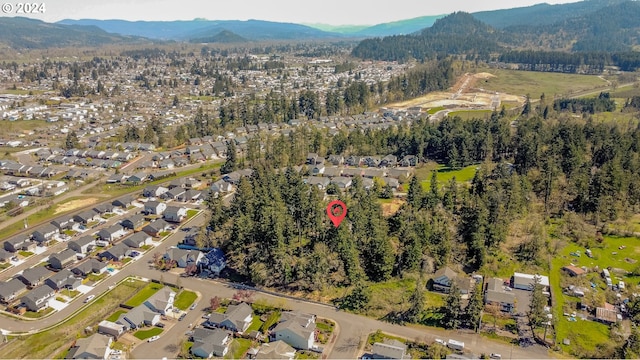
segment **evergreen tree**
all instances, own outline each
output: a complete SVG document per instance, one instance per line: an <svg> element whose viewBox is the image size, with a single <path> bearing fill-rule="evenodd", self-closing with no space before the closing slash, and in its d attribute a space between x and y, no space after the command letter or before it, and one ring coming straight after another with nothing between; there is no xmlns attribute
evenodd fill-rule
<svg viewBox="0 0 640 360"><path fill-rule="evenodd" d="M465 314L466 325L467 327L476 331L480 323L483 307L484 309L483 293L482 284L477 284L466 307L464 312Z"/></svg>
<svg viewBox="0 0 640 360"><path fill-rule="evenodd" d="M424 285L421 278L416 283L416 287L414 291L409 298L410 308L406 311L405 315L405 319L410 322L414 323L418 323L422 318L422 312L424 311L425 303Z"/></svg>
<svg viewBox="0 0 640 360"><path fill-rule="evenodd" d="M407 196L407 201L414 209L418 209L421 207L424 196L424 192L421 185L416 176L413 176L410 181Z"/></svg>
<svg viewBox="0 0 640 360"><path fill-rule="evenodd" d="M76 132L73 130L67 134L65 141L65 149L67 150L71 149L76 148L79 146L79 141Z"/></svg>
<svg viewBox="0 0 640 360"><path fill-rule="evenodd" d="M222 174L227 174L234 171L238 169L238 165L236 149L235 142L232 140L230 140L227 145L226 156L226 160L220 170Z"/></svg>
<svg viewBox="0 0 640 360"><path fill-rule="evenodd" d="M547 317L544 309L547 304L547 297L543 293L543 288L540 282L540 278L536 276L534 286L531 295L530 308L527 314L529 320L529 324L533 329L537 328L541 326L547 321Z"/></svg>
<svg viewBox="0 0 640 360"><path fill-rule="evenodd" d="M458 329L462 322L461 295L458 287L454 280L452 284L451 284L449 292L445 300L445 308L443 309L444 315L443 319L444 325L447 329Z"/></svg>

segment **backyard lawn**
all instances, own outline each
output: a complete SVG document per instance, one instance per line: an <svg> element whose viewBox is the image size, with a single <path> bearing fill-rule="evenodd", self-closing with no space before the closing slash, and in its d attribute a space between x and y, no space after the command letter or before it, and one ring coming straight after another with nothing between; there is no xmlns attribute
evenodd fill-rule
<svg viewBox="0 0 640 360"><path fill-rule="evenodd" d="M250 333L252 331L257 331L262 327L263 323L260 319L260 316L256 315L254 315L253 318L251 325L247 328L246 333Z"/></svg>
<svg viewBox="0 0 640 360"><path fill-rule="evenodd" d="M185 310L189 308L197 298L197 294L191 291L187 290L182 290L176 297L174 302L174 306L178 308L178 309Z"/></svg>
<svg viewBox="0 0 640 360"><path fill-rule="evenodd" d="M251 348L252 342L251 340L242 338L237 338L232 341L230 345L229 352L225 355L224 359L243 359L247 351Z"/></svg>
<svg viewBox="0 0 640 360"><path fill-rule="evenodd" d="M459 169L453 169L444 165L437 165L437 167L424 167L416 170L416 175L424 190L428 191L430 187L431 173L432 169L437 171L437 180L439 185L443 186L447 184L455 177L457 183L467 183L471 181L475 175L476 171L477 165L472 165Z"/></svg>
<svg viewBox="0 0 640 360"><path fill-rule="evenodd" d="M118 310L109 316L106 320L112 322L113 322L117 321L120 316L128 311L121 309L119 310Z"/></svg>
<svg viewBox="0 0 640 360"><path fill-rule="evenodd" d="M125 304L125 305L134 307L140 305L145 301L151 296L161 289L162 289L164 285L156 283L151 282L141 290L131 297Z"/></svg>
<svg viewBox="0 0 640 360"><path fill-rule="evenodd" d="M164 330L158 327L152 327L152 328L145 330L140 330L134 333L135 337L141 340L145 340L153 336L160 335L163 331Z"/></svg>

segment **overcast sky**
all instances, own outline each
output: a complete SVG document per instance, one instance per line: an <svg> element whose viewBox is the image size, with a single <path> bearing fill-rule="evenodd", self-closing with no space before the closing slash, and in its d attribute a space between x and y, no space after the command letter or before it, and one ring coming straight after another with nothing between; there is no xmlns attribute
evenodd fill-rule
<svg viewBox="0 0 640 360"><path fill-rule="evenodd" d="M446 14L456 11L464 11L471 12L527 6L543 2L544 0L369 0L235 0L48 0L38 0L37 3L44 3L47 11L42 15L30 14L25 16L53 22L65 19L113 19L136 20L190 20L196 18L203 18L211 20L243 20L252 19L300 23L320 23L336 25L354 24L359 25L370 25L422 16ZM574 2L577 0L546 0L551 4Z"/></svg>

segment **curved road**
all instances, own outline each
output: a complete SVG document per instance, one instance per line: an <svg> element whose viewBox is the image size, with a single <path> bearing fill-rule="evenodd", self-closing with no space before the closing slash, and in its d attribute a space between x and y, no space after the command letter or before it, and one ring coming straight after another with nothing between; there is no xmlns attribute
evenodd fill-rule
<svg viewBox="0 0 640 360"><path fill-rule="evenodd" d="M539 345L527 348L513 347L502 342L497 342L475 334L461 333L434 328L401 326L354 314L338 311L334 307L300 300L292 300L257 292L253 298L263 298L275 303L281 303L285 300L287 306L293 310L299 310L335 320L340 330L334 344L328 345L332 350L328 357L339 359L357 357L361 342L365 340L368 334L379 329L383 331L410 339L430 342L437 338L463 340L467 349L476 353L500 353L504 356L521 359L549 357L547 350ZM175 283L178 277L176 274L161 272L149 267L148 262L156 251L163 251L165 247L173 246L183 239L185 232L176 231L157 248L148 252L116 274L111 276L93 289L89 294L99 295L108 290L109 286L131 275L135 275L147 278L158 279L162 276L164 281ZM203 312L194 310L189 312L183 322L178 322L161 336L160 340L154 343L143 343L137 346L132 353L134 358L160 358L168 356L165 346L171 344L180 344L189 323L198 324ZM77 298L70 306L46 318L32 321L25 321L6 317L2 319L2 328L15 332L28 332L54 325L65 319L84 304ZM221 282L196 278L180 278L180 283L184 287L201 293L200 303L204 308L212 296L231 297L236 290ZM205 216L201 213L192 219L189 225L202 225Z"/></svg>

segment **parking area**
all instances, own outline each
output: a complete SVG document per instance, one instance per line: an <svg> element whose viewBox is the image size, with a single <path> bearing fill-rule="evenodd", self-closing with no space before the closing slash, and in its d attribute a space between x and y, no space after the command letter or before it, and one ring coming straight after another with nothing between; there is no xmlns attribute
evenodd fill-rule
<svg viewBox="0 0 640 360"><path fill-rule="evenodd" d="M529 311L530 305L531 296L532 292L530 291L516 289L512 289L512 291L516 297L516 314L525 314Z"/></svg>

